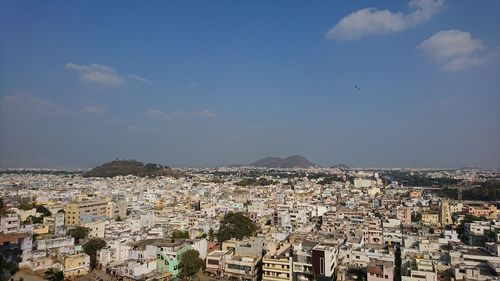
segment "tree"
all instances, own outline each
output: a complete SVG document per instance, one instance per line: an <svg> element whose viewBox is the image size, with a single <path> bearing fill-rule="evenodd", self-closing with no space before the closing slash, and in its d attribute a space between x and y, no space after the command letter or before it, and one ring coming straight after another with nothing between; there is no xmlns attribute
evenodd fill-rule
<svg viewBox="0 0 500 281"><path fill-rule="evenodd" d="M78 226L77 228L71 229L67 231L67 234L75 238L75 241L78 245L80 242L80 240L85 239L88 235L90 231L91 230L85 227Z"/></svg>
<svg viewBox="0 0 500 281"><path fill-rule="evenodd" d="M172 238L177 238L175 239L179 238L188 239L190 238L189 233L188 231L176 230L172 233Z"/></svg>
<svg viewBox="0 0 500 281"><path fill-rule="evenodd" d="M228 212L221 221L219 230L217 234L217 239L221 242L234 238L239 240L251 236L256 232L257 228L255 224L251 219L239 212L236 213Z"/></svg>
<svg viewBox="0 0 500 281"><path fill-rule="evenodd" d="M58 271L53 268L51 268L44 272L44 279L48 280L49 281L63 281L64 279L64 274L62 271Z"/></svg>
<svg viewBox="0 0 500 281"><path fill-rule="evenodd" d="M181 277L190 279L193 276L202 268L204 264L203 260L199 257L199 253L197 250L193 250L191 249L182 254L180 264L179 263L180 269L180 275Z"/></svg>
<svg viewBox="0 0 500 281"><path fill-rule="evenodd" d="M213 242L215 234L215 232L213 228L210 228L209 231L208 236L208 240L211 242Z"/></svg>
<svg viewBox="0 0 500 281"><path fill-rule="evenodd" d="M36 211L37 213L41 213L42 215L42 217L49 216L53 215L52 214L45 206L41 205L35 205Z"/></svg>
<svg viewBox="0 0 500 281"><path fill-rule="evenodd" d="M104 240L96 238L93 238L83 245L83 251L90 256L90 267L91 269L95 268L95 267L97 263L97 251L105 247L106 246L106 242Z"/></svg>

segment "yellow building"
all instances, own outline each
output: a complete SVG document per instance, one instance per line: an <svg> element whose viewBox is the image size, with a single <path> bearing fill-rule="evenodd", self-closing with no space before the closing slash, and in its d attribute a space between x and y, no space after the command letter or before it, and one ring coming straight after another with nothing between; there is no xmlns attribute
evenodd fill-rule
<svg viewBox="0 0 500 281"><path fill-rule="evenodd" d="M262 268L263 272L262 279L264 281L291 281L293 276L292 271L292 263L293 261L291 251L291 244L280 244L278 245L269 245L268 249L268 253L263 257L262 262Z"/></svg>
<svg viewBox="0 0 500 281"><path fill-rule="evenodd" d="M34 233L38 235L47 234L50 232L49 225L38 225L34 227L33 232Z"/></svg>
<svg viewBox="0 0 500 281"><path fill-rule="evenodd" d="M80 254L75 254L67 256L64 259L64 274L65 278L73 277L77 276L86 275L89 273L90 267L90 256L84 253L78 253Z"/></svg>
<svg viewBox="0 0 500 281"><path fill-rule="evenodd" d="M125 219L127 210L127 204L124 200L120 200L116 202L111 202L111 201L107 203L107 210L106 214L109 219L115 219L119 218L121 219Z"/></svg>
<svg viewBox="0 0 500 281"><path fill-rule="evenodd" d="M449 225L453 223L451 213L449 204L447 200L442 200L440 206L440 222L442 226Z"/></svg>
<svg viewBox="0 0 500 281"><path fill-rule="evenodd" d="M66 204L64 208L65 214L65 226L72 226L99 220L105 220L107 217L107 202L103 201L85 201L83 202L77 202Z"/></svg>
<svg viewBox="0 0 500 281"><path fill-rule="evenodd" d="M424 224L435 225L439 225L439 214L437 213L422 213L422 221Z"/></svg>

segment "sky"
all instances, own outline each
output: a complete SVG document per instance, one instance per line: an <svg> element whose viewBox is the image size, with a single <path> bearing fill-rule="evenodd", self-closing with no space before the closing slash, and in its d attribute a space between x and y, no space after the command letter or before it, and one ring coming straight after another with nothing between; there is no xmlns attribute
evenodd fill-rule
<svg viewBox="0 0 500 281"><path fill-rule="evenodd" d="M246 164L267 156L283 157L298 154L323 167L343 163L353 167L398 167L457 168L467 166L500 169L500 1L447 1L443 0L377 1L218 0L210 1L177 0L167 1L0 1L0 167L64 168L87 168L118 158L158 163L171 166L211 166L241 163Z"/></svg>

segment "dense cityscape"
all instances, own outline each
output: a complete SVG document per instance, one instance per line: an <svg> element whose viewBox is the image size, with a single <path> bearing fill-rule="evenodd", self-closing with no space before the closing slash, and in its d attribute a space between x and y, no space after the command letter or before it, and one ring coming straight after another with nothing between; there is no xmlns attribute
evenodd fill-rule
<svg viewBox="0 0 500 281"><path fill-rule="evenodd" d="M500 281L500 0L375 0L355 1L307 0L0 0L0 281L454 281Z"/></svg>
<svg viewBox="0 0 500 281"><path fill-rule="evenodd" d="M93 280L235 280L301 281L305 280L426 281L451 280L498 280L500 272L500 171L469 168L444 170L404 169L352 169L344 165L328 168L312 167L292 168L236 167L173 169L152 164L145 165L136 161L116 160L89 171L35 170L3 170L0 177L1 218L0 233L3 280L20 280L60 280L64 279ZM151 171L170 170L169 175L132 175L148 166Z"/></svg>

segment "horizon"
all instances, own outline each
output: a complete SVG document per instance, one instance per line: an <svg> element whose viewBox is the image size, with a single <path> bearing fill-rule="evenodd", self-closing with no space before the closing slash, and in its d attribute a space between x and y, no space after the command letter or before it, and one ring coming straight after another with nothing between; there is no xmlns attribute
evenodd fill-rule
<svg viewBox="0 0 500 281"><path fill-rule="evenodd" d="M71 3L63 1L2 1L0 7L0 168L91 168L119 157L174 167L219 167L236 164L248 164L263 158L301 155L321 167L343 164L353 167L452 169L475 167L482 169L500 169L500 19L500 2L491 0L481 2L433 0L349 2L257 1L229 1L205 2L190 0L180 1L138 3L129 1L113 2L89 1Z"/></svg>
<svg viewBox="0 0 500 281"><path fill-rule="evenodd" d="M500 168L493 168L469 166L455 167L425 167L407 166L395 167L383 166L353 166L343 163L339 163L327 165L319 165L306 157L307 160L314 164L314 166L306 168L268 168L256 166L252 166L253 162L257 162L266 158L273 158L276 156L271 156L259 159L249 163L244 164L240 163L234 163L219 165L200 165L180 166L170 165L167 163L152 163L157 164L175 169L204 168L236 168L234 169L243 168L268 169L289 169L293 170L298 169L330 169L338 166L345 165L351 170L403 170L407 169L422 170L459 170L463 169L482 170L500 170ZM137 161L146 164L152 162L142 161L137 159L117 158L101 163L99 163L93 166L83 167L31 167L27 166L23 167L0 167L0 170L59 170L63 171L76 170L88 170L104 164L119 160L122 161ZM291 155L292 156L303 156L299 154ZM277 157L283 159L290 156L286 156L284 157ZM238 167L229 167L234 165L238 165Z"/></svg>

